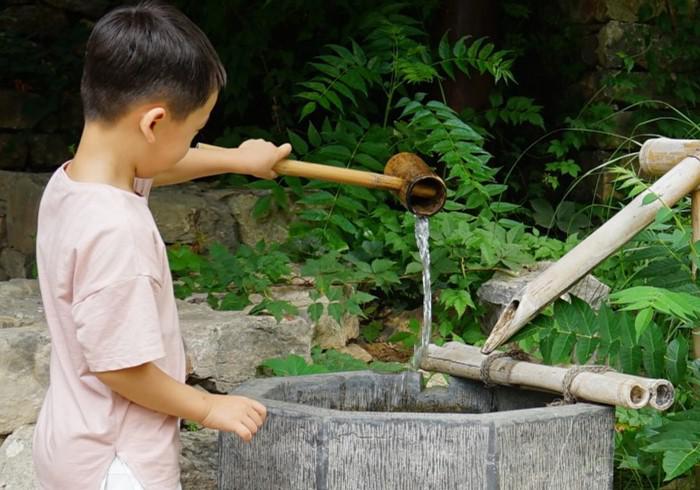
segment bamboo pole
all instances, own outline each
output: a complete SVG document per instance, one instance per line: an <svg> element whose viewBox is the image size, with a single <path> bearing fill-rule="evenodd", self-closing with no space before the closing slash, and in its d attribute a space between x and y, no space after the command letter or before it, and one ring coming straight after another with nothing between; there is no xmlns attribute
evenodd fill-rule
<svg viewBox="0 0 700 490"><path fill-rule="evenodd" d="M665 379L659 379L647 378L615 372L609 372L604 374L605 376L622 380L629 379L635 380L643 386L649 391L650 395L648 406L661 411L666 410L672 406L675 400L675 389L672 383Z"/></svg>
<svg viewBox="0 0 700 490"><path fill-rule="evenodd" d="M618 373L596 373L583 371L579 373L571 382L570 391L578 399L635 409L646 407L650 399L650 393L645 384L637 378ZM555 393L563 393L563 385L569 369L515 360L508 358L500 358L493 361L490 371L490 380L496 384L516 386ZM422 359L421 368L430 371L435 371L469 379L481 380L481 365L487 357L475 347L455 342L449 342L440 347L433 344L428 345L427 353Z"/></svg>
<svg viewBox="0 0 700 490"><path fill-rule="evenodd" d="M657 212L664 206L670 207L700 184L700 160L689 156L672 168L647 190L639 195L629 204L577 246L547 269L525 287L519 298L514 299L503 311L481 351L485 353L491 352L517 332L549 303L557 298L600 263L621 247L655 219ZM643 203L648 195L654 195L659 197L648 204Z"/></svg>
<svg viewBox="0 0 700 490"><path fill-rule="evenodd" d="M286 159L277 163L273 168L276 173L282 175L315 179L343 184L347 184L399 192L405 186L405 180L399 177L388 175L333 166ZM418 197L430 198L436 196L436 190L430 187L418 185L411 190ZM225 148L213 145L198 143L196 148L207 150L224 150Z"/></svg>
<svg viewBox="0 0 700 490"><path fill-rule="evenodd" d="M700 140L689 140L665 138L654 138L646 141L642 147L639 154L640 168L642 173L649 176L660 176L665 174L685 158L691 155L700 154Z"/></svg>

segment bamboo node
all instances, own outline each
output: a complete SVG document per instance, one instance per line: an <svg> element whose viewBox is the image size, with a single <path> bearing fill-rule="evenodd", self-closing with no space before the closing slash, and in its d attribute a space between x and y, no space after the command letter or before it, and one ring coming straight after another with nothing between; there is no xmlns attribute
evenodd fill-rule
<svg viewBox="0 0 700 490"><path fill-rule="evenodd" d="M485 357L481 363L480 368L480 378L486 387L492 387L496 385L491 380L490 370L493 363L495 361L502 358L509 358L518 361L522 361L533 362L533 358L528 354L519 348L514 348L505 352L494 352Z"/></svg>

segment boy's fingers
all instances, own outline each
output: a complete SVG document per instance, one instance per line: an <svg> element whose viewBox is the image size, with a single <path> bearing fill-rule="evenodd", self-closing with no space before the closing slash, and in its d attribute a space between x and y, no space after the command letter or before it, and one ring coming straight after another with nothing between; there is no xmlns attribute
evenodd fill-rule
<svg viewBox="0 0 700 490"><path fill-rule="evenodd" d="M247 442L252 441L252 434L250 430L241 422L236 422L235 424L234 431L240 438Z"/></svg>
<svg viewBox="0 0 700 490"><path fill-rule="evenodd" d="M287 143L284 144L278 147L278 159L281 160L285 158L291 153L292 149L292 148L291 144Z"/></svg>
<svg viewBox="0 0 700 490"><path fill-rule="evenodd" d="M257 411L253 410L249 410L247 414L250 419L252 419L258 427L262 425L263 421L262 417L258 413Z"/></svg>
<svg viewBox="0 0 700 490"><path fill-rule="evenodd" d="M251 407L257 412L258 412L263 419L266 417L267 410L265 406L259 402L255 400L251 399L250 402Z"/></svg>

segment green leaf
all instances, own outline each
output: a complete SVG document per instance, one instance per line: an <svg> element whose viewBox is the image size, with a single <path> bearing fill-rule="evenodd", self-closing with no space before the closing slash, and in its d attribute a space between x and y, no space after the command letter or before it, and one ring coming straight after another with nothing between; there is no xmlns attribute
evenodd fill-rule
<svg viewBox="0 0 700 490"><path fill-rule="evenodd" d="M700 462L700 442L693 447L689 449L677 451L678 450L669 451L664 453L663 464L666 482L684 474Z"/></svg>
<svg viewBox="0 0 700 490"><path fill-rule="evenodd" d="M316 147L320 146L322 141L320 135L313 124L314 123L309 123L307 131L307 137L312 146Z"/></svg>
<svg viewBox="0 0 700 490"><path fill-rule="evenodd" d="M344 311L343 306L338 302L329 303L327 308L329 316L331 316L337 323L342 324L342 318Z"/></svg>
<svg viewBox="0 0 700 490"><path fill-rule="evenodd" d="M315 102L311 101L312 102L307 102L303 107L301 111L300 117L300 121L302 120L311 114L315 111L317 106Z"/></svg>
<svg viewBox="0 0 700 490"><path fill-rule="evenodd" d="M665 357L666 365L666 372L669 379L672 383L677 385L683 382L685 378L688 364L689 344L685 337L681 336L678 336L671 341L668 346Z"/></svg>
<svg viewBox="0 0 700 490"><path fill-rule="evenodd" d="M440 302L448 308L452 307L457 313L457 318L461 318L467 307L474 309L476 309L470 294L467 290L444 289L440 295Z"/></svg>
<svg viewBox="0 0 700 490"><path fill-rule="evenodd" d="M646 373L651 377L662 377L664 373L664 361L666 350L666 346L661 329L656 323L651 323L645 330L640 339L640 344L643 349L642 358Z"/></svg>
<svg viewBox="0 0 700 490"><path fill-rule="evenodd" d="M252 211L252 216L257 219L263 217L269 213L271 208L272 200L272 196L273 195L269 194L258 199Z"/></svg>
<svg viewBox="0 0 700 490"><path fill-rule="evenodd" d="M223 298L219 306L221 310L233 310L237 311L241 310L250 304L247 294L237 294L232 292L228 292Z"/></svg>
<svg viewBox="0 0 700 490"><path fill-rule="evenodd" d="M637 342L641 338L642 334L643 334L653 318L654 310L650 307L642 310L638 312L635 318L635 328Z"/></svg>
<svg viewBox="0 0 700 490"><path fill-rule="evenodd" d="M324 310L324 306L321 302L317 302L312 304L308 307L308 313L310 318L312 322L318 322L323 314Z"/></svg>
<svg viewBox="0 0 700 490"><path fill-rule="evenodd" d="M329 372L324 366L309 365L303 357L297 355L291 354L284 358L270 358L263 361L260 365L271 369L276 376L294 376Z"/></svg>
<svg viewBox="0 0 700 490"><path fill-rule="evenodd" d="M290 142L293 148L294 153L301 156L306 154L308 151L308 146L306 142L294 132L288 129L287 132Z"/></svg>
<svg viewBox="0 0 700 490"><path fill-rule="evenodd" d="M353 234L357 233L357 228L344 216L335 212L331 217L330 221L340 227L344 231L348 233Z"/></svg>
<svg viewBox="0 0 700 490"><path fill-rule="evenodd" d="M419 262L415 262L415 261L409 263L406 268L404 274L412 274L417 273L422 271L423 267L421 263Z"/></svg>

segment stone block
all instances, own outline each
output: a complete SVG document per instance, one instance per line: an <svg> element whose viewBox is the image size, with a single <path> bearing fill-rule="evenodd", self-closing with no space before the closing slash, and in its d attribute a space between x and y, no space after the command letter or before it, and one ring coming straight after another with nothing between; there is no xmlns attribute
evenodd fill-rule
<svg viewBox="0 0 700 490"><path fill-rule="evenodd" d="M42 108L42 99L38 95L8 90L0 90L0 128L13 129L28 129L34 127L45 115L45 109Z"/></svg>
<svg viewBox="0 0 700 490"><path fill-rule="evenodd" d="M614 20L626 22L634 22L638 21L640 12L644 11L646 18L655 17L665 10L666 5L664 0L559 0L560 6L573 22L580 23L584 23L605 22L609 20Z"/></svg>
<svg viewBox="0 0 700 490"><path fill-rule="evenodd" d="M58 9L38 4L28 4L26 5L17 5L8 7L0 11L0 31L8 31L40 37L57 37L68 27L68 20L64 12Z"/></svg>
<svg viewBox="0 0 700 490"><path fill-rule="evenodd" d="M197 431L181 431L182 450L180 458L181 476L181 483L183 490L217 490L218 446L218 431L204 428Z"/></svg>
<svg viewBox="0 0 700 490"><path fill-rule="evenodd" d="M302 316L282 320L279 324L272 316L252 316L240 311L219 311L211 309L207 304L193 304L177 299L181 328L191 372L188 373L193 381L205 380L209 389L220 392L226 392L241 383L255 376L257 366L267 358L296 354L310 359L311 340L313 333L313 326Z"/></svg>
<svg viewBox="0 0 700 490"><path fill-rule="evenodd" d="M359 337L359 317L346 313L339 322L327 314L327 309L315 324L312 345L316 345L324 349L339 349L345 347L348 341ZM270 294L274 299L289 302L298 308L300 315L310 321L308 314L308 307L314 302L309 295L311 288L299 286L276 286L271 288ZM254 303L258 303L262 300L262 296L253 293L249 299ZM329 302L325 296L318 299L326 308ZM244 310L249 311L252 305Z"/></svg>
<svg viewBox="0 0 700 490"><path fill-rule="evenodd" d="M181 431L182 452L180 458L182 490L217 490L217 432L209 429L203 429L195 432ZM33 490L37 488L32 456L33 433L35 428L34 424L27 424L16 429L0 446L0 489L15 490Z"/></svg>
<svg viewBox="0 0 700 490"><path fill-rule="evenodd" d="M233 433L219 433L219 489L247 490L313 488L326 490L445 489L531 489L608 490L612 488L614 439L614 413L611 408L584 403L559 407L547 406L553 396L536 392L503 387L491 389L476 381L451 378L447 387L420 388L420 373L379 374L366 371L249 380L232 393L253 398L266 405L268 418L249 444L243 442Z"/></svg>
<svg viewBox="0 0 700 490"><path fill-rule="evenodd" d="M149 206L165 243L169 244L180 243L188 244L201 243L205 246L214 241L220 242L232 250L236 248L239 242L236 223L229 209L225 204L214 199L208 199L196 184L190 184L152 188L149 199Z"/></svg>
<svg viewBox="0 0 700 490"><path fill-rule="evenodd" d="M29 257L33 257L35 253L35 242L37 227L38 208L43 190L50 176L49 174L36 174L5 172L0 172L0 180L8 179L9 185L6 192L7 206L7 229L8 243L11 247Z"/></svg>
<svg viewBox="0 0 700 490"><path fill-rule="evenodd" d="M103 15L116 2L108 0L92 0L88 2L81 0L45 0L46 3L57 8L81 14L95 19Z"/></svg>
<svg viewBox="0 0 700 490"><path fill-rule="evenodd" d="M258 200L265 195L266 191L260 191L241 189L231 194L226 200L229 207L238 224L241 242L252 246L262 239L266 242L284 242L288 236L288 226L292 219L292 213L278 210L272 211L269 216L259 219L254 218L252 212Z"/></svg>
<svg viewBox="0 0 700 490"><path fill-rule="evenodd" d="M31 274L31 260L27 256L11 247L4 247L0 252L0 266L7 275L11 278L28 278Z"/></svg>
<svg viewBox="0 0 700 490"><path fill-rule="evenodd" d="M626 65L618 53L622 53L634 60L635 64L647 68L647 62L646 53L652 40L652 27L644 24L610 21L603 26L597 35L597 56L599 65L606 68L622 68ZM653 37L654 44L658 45L659 38L658 34Z"/></svg>
<svg viewBox="0 0 700 490"><path fill-rule="evenodd" d="M28 167L35 172L40 171L44 172L49 171L53 171L72 157L67 140L61 134L32 134L29 138L29 162Z"/></svg>
<svg viewBox="0 0 700 490"><path fill-rule="evenodd" d="M249 316L245 312L215 311L206 304L192 304L176 299L180 324L190 368L191 381L204 382L215 391L225 392L256 375L256 368L265 359L295 353L309 359L313 326L302 316L284 320L278 324L274 318L267 316ZM35 279L15 279L0 283L0 434L8 434L21 425L35 422L48 382L50 341L38 284Z"/></svg>
<svg viewBox="0 0 700 490"><path fill-rule="evenodd" d="M37 487L32 457L32 442L34 430L34 424L28 424L20 427L5 440L0 447L0 489L15 490L35 490Z"/></svg>
<svg viewBox="0 0 700 490"><path fill-rule="evenodd" d="M482 326L486 332L490 332L505 307L515 299L519 299L526 286L553 263L551 262L543 261L523 269L518 276L514 277L497 271L493 277L482 285L477 292L478 299L486 306L487 313L483 318ZM597 309L607 298L610 288L589 274L579 281L560 297L566 301L570 301L570 295L576 296L590 304L592 308Z"/></svg>
<svg viewBox="0 0 700 490"><path fill-rule="evenodd" d="M48 329L44 326L25 326L0 329L0 434L12 433L19 426L35 422L48 384L48 365L50 348Z"/></svg>
<svg viewBox="0 0 700 490"><path fill-rule="evenodd" d="M28 146L25 136L16 134L7 133L5 134L0 134L0 170L23 170L26 164L28 153Z"/></svg>

